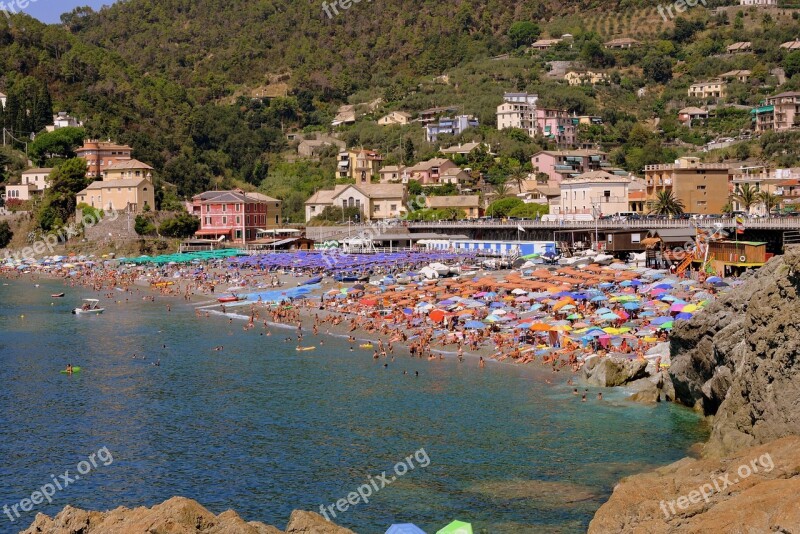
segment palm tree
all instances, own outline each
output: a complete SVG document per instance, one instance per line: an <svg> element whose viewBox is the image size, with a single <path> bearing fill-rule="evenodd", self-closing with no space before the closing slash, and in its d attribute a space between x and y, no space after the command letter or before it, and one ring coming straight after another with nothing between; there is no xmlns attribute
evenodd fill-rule
<svg viewBox="0 0 800 534"><path fill-rule="evenodd" d="M779 207L783 199L780 196L770 193L767 191L762 191L758 193L758 201L764 204L767 215L768 217L771 213L773 208Z"/></svg>
<svg viewBox="0 0 800 534"><path fill-rule="evenodd" d="M497 183L492 186L492 190L494 194L494 200L498 200L510 196L510 187L507 181L502 181Z"/></svg>
<svg viewBox="0 0 800 534"><path fill-rule="evenodd" d="M682 201L676 198L671 190L666 190L662 191L657 191L655 199L649 202L649 214L666 215L678 215L684 213L684 205Z"/></svg>
<svg viewBox="0 0 800 534"><path fill-rule="evenodd" d="M523 185L527 179L528 175L523 169L523 167L518 161L514 161L510 166L510 171L508 176L507 181L517 186L519 193L523 193Z"/></svg>
<svg viewBox="0 0 800 534"><path fill-rule="evenodd" d="M737 188L737 193L731 196L735 201L739 203L745 212L749 214L751 207L759 202L759 191L753 187L748 183L746 183Z"/></svg>

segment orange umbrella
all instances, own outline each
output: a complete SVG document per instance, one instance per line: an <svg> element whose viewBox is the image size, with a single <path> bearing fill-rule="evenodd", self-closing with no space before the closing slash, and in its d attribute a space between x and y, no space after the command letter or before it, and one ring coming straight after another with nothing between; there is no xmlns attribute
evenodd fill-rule
<svg viewBox="0 0 800 534"><path fill-rule="evenodd" d="M429 317L432 321L436 322L440 322L444 320L445 314L444 310L436 309L429 313Z"/></svg>
<svg viewBox="0 0 800 534"><path fill-rule="evenodd" d="M551 330L551 326L547 324L543 323L536 323L531 325L530 329L534 331L549 331Z"/></svg>

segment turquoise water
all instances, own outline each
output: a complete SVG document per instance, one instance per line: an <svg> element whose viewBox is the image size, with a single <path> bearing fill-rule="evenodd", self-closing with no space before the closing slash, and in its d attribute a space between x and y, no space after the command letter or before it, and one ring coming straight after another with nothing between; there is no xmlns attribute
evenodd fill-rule
<svg viewBox="0 0 800 534"><path fill-rule="evenodd" d="M31 522L37 511L53 514L67 504L93 509L156 504L176 494L194 498L216 513L232 508L245 518L284 527L293 508L313 510L336 502L421 448L431 463L414 469L344 513L337 511L336 521L360 533L382 533L393 522L413 522L431 533L455 518L472 522L478 532L582 532L620 477L682 458L690 445L706 436L695 415L665 403L650 408L626 403L621 392L604 391L605 401L595 400L597 389L590 389L588 402L581 403L566 385L549 385L535 369L496 364L480 370L474 360L422 362L401 355L386 368L372 360L371 351L350 352L346 341L328 338L316 351L298 352L281 340L294 332L279 329L269 338L258 328L243 333L242 323L219 317L196 319L191 305L179 300L145 302L138 296L119 304L102 297L107 312L99 317L73 316L69 312L81 299L99 295L53 283L12 281L0 288L0 409L3 415L0 433L0 505L13 505L79 462L104 446L113 456L113 463L101 465L13 523L0 514L0 532L19 530ZM71 377L58 373L69 362L84 369ZM66 290L65 299L50 299L49 294Z"/></svg>

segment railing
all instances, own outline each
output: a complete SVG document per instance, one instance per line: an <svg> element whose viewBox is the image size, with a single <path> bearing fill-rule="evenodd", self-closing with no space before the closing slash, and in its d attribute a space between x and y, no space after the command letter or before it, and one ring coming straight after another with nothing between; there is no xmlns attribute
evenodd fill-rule
<svg viewBox="0 0 800 534"><path fill-rule="evenodd" d="M587 221L564 219L548 221L493 220L463 221L450 221L408 222L408 228L496 228L500 229L507 228L512 229L520 226L525 229L581 228L622 229L630 228L635 229L683 228L713 228L720 225L724 228L732 228L736 226L735 218L724 218L722 219L670 219L604 220L593 220ZM770 217L772 218L749 219L745 222L746 229L800 229L800 217Z"/></svg>

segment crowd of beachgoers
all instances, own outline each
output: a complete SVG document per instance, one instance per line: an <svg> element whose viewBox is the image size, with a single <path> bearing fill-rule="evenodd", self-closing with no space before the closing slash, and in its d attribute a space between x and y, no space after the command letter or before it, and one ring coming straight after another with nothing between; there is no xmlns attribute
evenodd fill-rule
<svg viewBox="0 0 800 534"><path fill-rule="evenodd" d="M268 336L276 326L293 329L283 338L299 351L311 350L328 335L347 337L352 351L366 351L376 359L396 357L402 346L406 355L426 359L474 356L482 367L488 359L522 364L536 363L577 372L588 356L613 354L633 359L647 359L653 347L666 341L675 322L690 318L737 281L691 272L679 276L663 271L617 262L607 266L591 265L583 267L526 264L516 270L484 271L479 260L445 253L405 253L401 258L358 254L347 266L351 275L354 263L363 268L351 278L342 276L343 269L320 269L321 255L300 252L291 253L197 259L181 262L179 257L131 261L86 257L56 257L0 265L0 273L7 277L34 277L63 278L67 286L88 288L110 299L120 299L119 292L140 293L143 299L159 301L171 311L179 298L193 307L198 318L226 315L231 323L242 319L244 331L259 328ZM427 265L435 265L443 276L427 278L412 270L424 271ZM657 369L670 365L661 350L655 361Z"/></svg>

